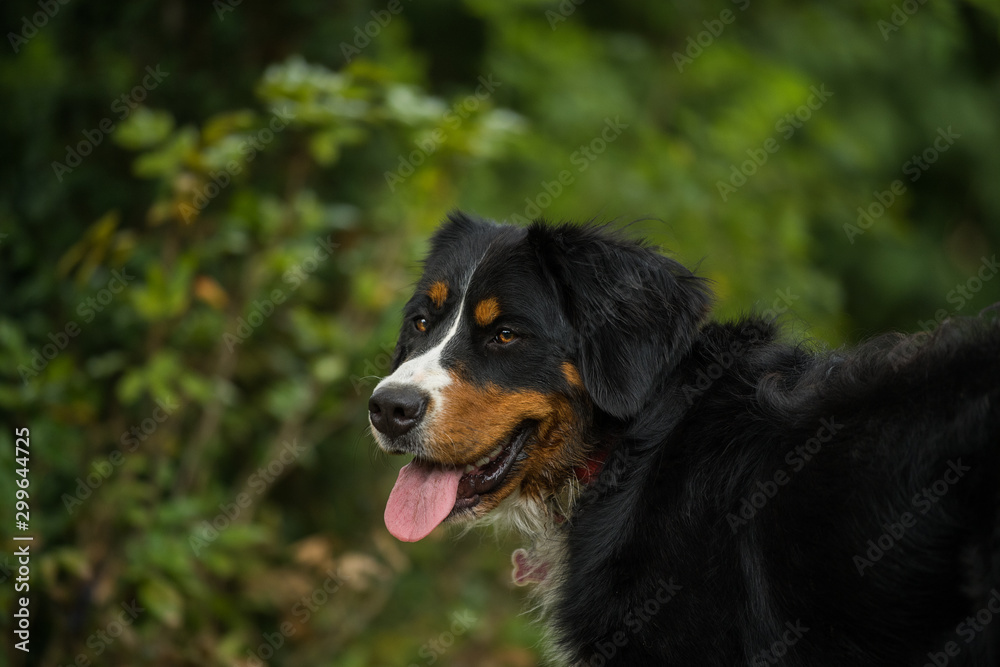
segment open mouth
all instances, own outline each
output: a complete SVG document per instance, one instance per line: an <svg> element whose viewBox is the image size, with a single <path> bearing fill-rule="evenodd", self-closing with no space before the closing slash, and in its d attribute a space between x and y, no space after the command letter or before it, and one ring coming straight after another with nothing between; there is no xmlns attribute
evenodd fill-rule
<svg viewBox="0 0 1000 667"><path fill-rule="evenodd" d="M479 504L484 496L496 491L502 484L519 458L532 430L530 422L524 422L518 426L504 442L484 457L463 467L447 466L417 457L401 469L386 506L384 518L389 532L402 541L416 541L422 539L444 520L457 516Z"/></svg>
<svg viewBox="0 0 1000 667"><path fill-rule="evenodd" d="M503 445L498 446L488 455L475 463L466 466L459 481L455 503L448 519L464 510L472 508L480 502L481 496L490 493L502 483L513 466L524 446L530 431L529 425L525 423L518 427Z"/></svg>

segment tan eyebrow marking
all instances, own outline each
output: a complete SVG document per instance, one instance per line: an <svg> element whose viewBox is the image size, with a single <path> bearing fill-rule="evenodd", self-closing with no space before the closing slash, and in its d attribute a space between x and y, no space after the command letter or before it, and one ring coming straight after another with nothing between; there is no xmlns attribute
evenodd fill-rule
<svg viewBox="0 0 1000 667"><path fill-rule="evenodd" d="M577 368L571 362L567 361L561 365L563 374L567 381L572 387L579 388L583 388L583 383Z"/></svg>
<svg viewBox="0 0 1000 667"><path fill-rule="evenodd" d="M493 297L488 297L477 304L474 314L477 324L483 327L487 326L493 322L500 314L500 309L497 299Z"/></svg>
<svg viewBox="0 0 1000 667"><path fill-rule="evenodd" d="M441 308L448 297L448 287L446 282L442 281L435 281L426 292L434 304L436 308Z"/></svg>

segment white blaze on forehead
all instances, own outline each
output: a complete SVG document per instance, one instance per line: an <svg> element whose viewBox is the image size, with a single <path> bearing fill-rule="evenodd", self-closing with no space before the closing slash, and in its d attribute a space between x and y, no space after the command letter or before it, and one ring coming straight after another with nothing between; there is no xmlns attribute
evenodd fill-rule
<svg viewBox="0 0 1000 667"><path fill-rule="evenodd" d="M444 337L436 346L413 358L406 361L390 375L386 377L376 386L375 390L387 385L398 385L403 384L413 386L425 391L435 399L435 404L440 405L439 391L449 385L451 381L451 376L442 365L441 360L443 351L448 344L457 334L460 325L464 301L464 296L454 314L454 319L449 330Z"/></svg>
<svg viewBox="0 0 1000 667"><path fill-rule="evenodd" d="M452 382L451 376L442 365L442 357L444 349L457 335L461 323L466 294L476 271L486 254L485 250L483 255L474 263L462 279L458 281L457 289L462 295L460 302L453 314L454 318L449 329L439 343L430 349L400 365L394 372L380 381L374 391L385 386L400 385L407 385L427 392L433 401L432 410L441 408L442 403L441 391Z"/></svg>

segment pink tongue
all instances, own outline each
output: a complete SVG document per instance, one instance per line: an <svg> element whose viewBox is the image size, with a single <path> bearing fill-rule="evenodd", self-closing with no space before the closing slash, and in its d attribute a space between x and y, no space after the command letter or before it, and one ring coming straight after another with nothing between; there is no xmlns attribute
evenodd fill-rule
<svg viewBox="0 0 1000 667"><path fill-rule="evenodd" d="M414 542L424 538L449 515L456 501L458 485L464 471L460 468L445 468L416 461L412 461L401 469L395 485L390 494L384 514L385 525L391 534L401 541Z"/></svg>

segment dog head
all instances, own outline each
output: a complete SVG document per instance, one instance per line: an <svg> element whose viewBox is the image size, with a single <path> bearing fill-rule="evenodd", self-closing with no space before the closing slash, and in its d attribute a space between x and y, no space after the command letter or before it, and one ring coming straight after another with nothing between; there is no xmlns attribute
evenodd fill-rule
<svg viewBox="0 0 1000 667"><path fill-rule="evenodd" d="M593 417L601 412L616 421L634 418L646 405L657 382L687 351L708 308L709 298L703 282L677 263L604 228L535 223L526 228L497 224L454 213L433 238L423 275L406 307L390 374L378 384L369 403L369 417L378 445L388 452L415 456L401 471L386 508L385 522L393 536L408 541L420 540L442 521L482 518L509 497L545 503L575 478L598 443L591 442Z"/></svg>

